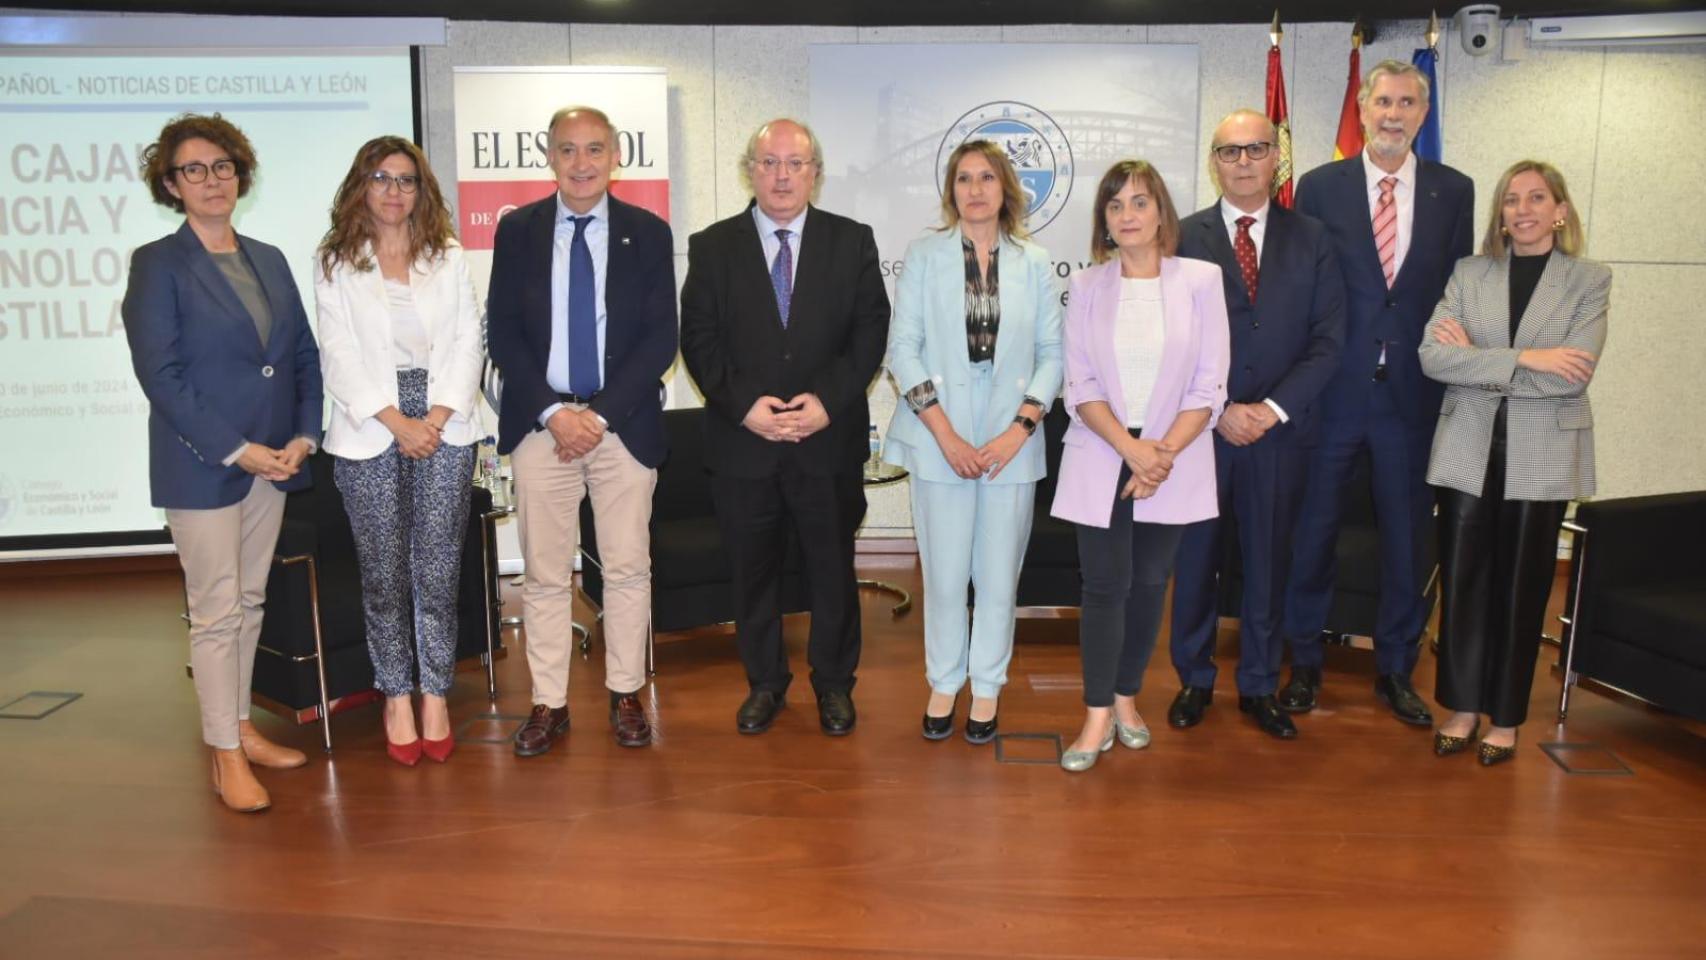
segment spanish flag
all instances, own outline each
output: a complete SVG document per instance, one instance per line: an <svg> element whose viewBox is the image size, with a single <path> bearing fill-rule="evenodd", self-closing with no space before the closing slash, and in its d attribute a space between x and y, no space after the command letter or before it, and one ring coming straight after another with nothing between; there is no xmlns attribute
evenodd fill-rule
<svg viewBox="0 0 1706 960"><path fill-rule="evenodd" d="M1266 91L1266 112L1276 131L1277 164L1274 179L1274 199L1281 207L1292 208L1294 188L1293 178L1292 143L1283 73L1281 50L1278 45L1272 45L1269 52Z"/></svg>
<svg viewBox="0 0 1706 960"><path fill-rule="evenodd" d="M1334 159L1339 160L1357 155L1363 149L1364 143L1357 98L1362 81L1360 67L1360 31L1354 31L1349 59L1349 72L1335 142Z"/></svg>

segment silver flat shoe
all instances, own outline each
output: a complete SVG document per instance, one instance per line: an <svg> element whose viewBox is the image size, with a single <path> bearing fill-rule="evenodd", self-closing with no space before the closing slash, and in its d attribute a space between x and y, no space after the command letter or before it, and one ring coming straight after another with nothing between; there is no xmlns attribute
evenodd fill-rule
<svg viewBox="0 0 1706 960"><path fill-rule="evenodd" d="M1151 735L1148 726L1138 727L1128 726L1120 722L1116 717L1114 721L1115 729L1119 742L1128 749L1141 750L1148 746L1151 741Z"/></svg>
<svg viewBox="0 0 1706 960"><path fill-rule="evenodd" d="M1080 772L1087 771L1096 764L1101 753L1108 752L1112 748L1115 738L1115 731L1110 729L1097 751L1065 751L1061 757L1060 764L1063 769L1070 772Z"/></svg>

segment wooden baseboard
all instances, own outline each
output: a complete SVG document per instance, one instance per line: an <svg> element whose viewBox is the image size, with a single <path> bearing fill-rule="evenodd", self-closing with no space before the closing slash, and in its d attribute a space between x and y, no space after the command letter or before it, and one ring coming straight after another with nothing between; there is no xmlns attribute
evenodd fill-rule
<svg viewBox="0 0 1706 960"><path fill-rule="evenodd" d="M878 554L917 555L917 546L915 538L858 538L855 542L856 555Z"/></svg>

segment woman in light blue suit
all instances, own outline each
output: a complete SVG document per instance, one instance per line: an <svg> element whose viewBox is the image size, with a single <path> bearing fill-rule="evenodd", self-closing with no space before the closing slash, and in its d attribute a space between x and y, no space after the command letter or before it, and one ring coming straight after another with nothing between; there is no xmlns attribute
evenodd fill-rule
<svg viewBox="0 0 1706 960"><path fill-rule="evenodd" d="M988 743L996 733L998 700L1012 651L1016 584L1031 526L1036 482L1045 475L1044 439L1037 427L1061 385L1061 297L1049 258L1042 248L1027 241L1023 223L1027 207L1016 175L1002 148L986 139L961 144L948 159L942 193L943 226L909 246L898 287L889 345L889 370L904 396L888 428L884 459L910 471L913 519L924 573L926 669L932 693L923 718L923 736L934 741L950 737L957 694L970 676L972 699L965 734L970 743ZM975 585L975 611L967 629L967 581Z"/></svg>

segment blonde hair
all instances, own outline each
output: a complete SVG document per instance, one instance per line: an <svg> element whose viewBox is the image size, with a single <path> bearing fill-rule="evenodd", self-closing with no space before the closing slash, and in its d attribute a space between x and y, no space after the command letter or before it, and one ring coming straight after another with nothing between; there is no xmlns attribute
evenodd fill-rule
<svg viewBox="0 0 1706 960"><path fill-rule="evenodd" d="M1571 199L1563 175L1552 164L1534 160L1520 160L1503 173L1492 196L1489 219L1481 247L1481 255L1494 258L1503 258L1508 251L1502 216L1504 198L1514 177L1526 172L1535 172L1542 178L1555 201L1566 206L1562 226L1555 227L1555 245L1557 250L1569 256L1579 256L1585 247L1585 234L1574 203Z"/></svg>
<svg viewBox="0 0 1706 960"><path fill-rule="evenodd" d="M998 216L998 225L1002 234L1010 238L1024 239L1028 235L1024 223L1027 216L1027 204L1016 173L1003 148L986 138L964 141L951 153L945 168L941 205L943 219L942 230L950 230L959 223L960 215L955 204L954 185L960 163L969 154L978 153L988 162L1001 186L1003 201Z"/></svg>

